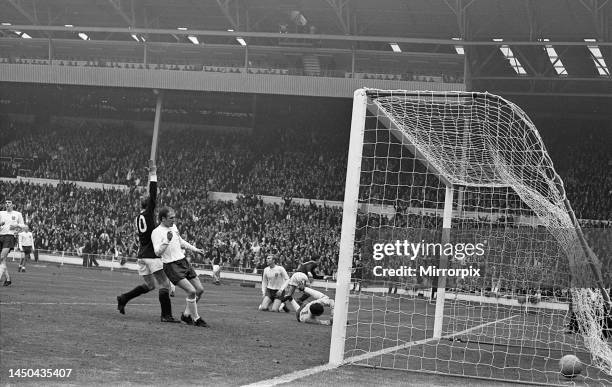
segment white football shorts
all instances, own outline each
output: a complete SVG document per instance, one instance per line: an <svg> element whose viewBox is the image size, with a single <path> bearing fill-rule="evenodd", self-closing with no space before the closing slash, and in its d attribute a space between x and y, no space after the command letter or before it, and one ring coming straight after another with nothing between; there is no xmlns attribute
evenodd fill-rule
<svg viewBox="0 0 612 387"><path fill-rule="evenodd" d="M137 260L138 269L138 273L142 276L152 274L160 270L163 270L163 264L160 258L156 258L158 259L152 258L142 258Z"/></svg>

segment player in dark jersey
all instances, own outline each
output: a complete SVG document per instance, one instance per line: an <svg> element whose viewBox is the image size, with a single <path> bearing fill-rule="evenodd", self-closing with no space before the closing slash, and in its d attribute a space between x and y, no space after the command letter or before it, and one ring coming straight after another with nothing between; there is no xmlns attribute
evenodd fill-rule
<svg viewBox="0 0 612 387"><path fill-rule="evenodd" d="M150 159L149 164L149 195L140 198L141 210L136 219L136 226L140 245L138 253L138 271L145 283L136 287L130 291L117 297L118 309L121 314L125 314L125 306L130 300L155 289L157 281L159 288L159 300L161 307L161 322L181 323L172 317L172 307L169 292L170 283L164 272L162 263L160 258L156 256L151 239L151 233L156 228L155 219L155 210L157 195L157 184L156 167L154 161Z"/></svg>
<svg viewBox="0 0 612 387"><path fill-rule="evenodd" d="M219 238L216 238L213 243L212 256L211 260L212 266L212 277L214 285L220 285L221 266L223 262L223 254L225 249L224 242L220 238L220 235L217 235Z"/></svg>
<svg viewBox="0 0 612 387"><path fill-rule="evenodd" d="M307 275L311 283L315 279L321 279L322 277L315 272L319 264L320 257L314 256L311 260L300 263L297 268L295 272L301 272ZM310 297L307 293L303 293L301 297L297 301L300 305Z"/></svg>

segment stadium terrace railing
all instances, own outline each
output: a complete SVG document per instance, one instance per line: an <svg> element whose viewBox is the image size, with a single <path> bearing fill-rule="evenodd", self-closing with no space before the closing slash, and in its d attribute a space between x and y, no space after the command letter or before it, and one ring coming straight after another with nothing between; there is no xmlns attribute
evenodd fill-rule
<svg viewBox="0 0 612 387"><path fill-rule="evenodd" d="M400 73L396 71L382 72L365 71L361 70L353 72L342 70L321 69L318 74L306 73L303 68L289 67L245 67L241 65L212 65L198 64L146 63L130 61L94 60L53 59L0 57L0 64L21 64L88 67L152 70L195 71L226 73L261 74L272 75L315 76L327 77L383 80L408 81L443 83L463 83L463 79L460 75L436 74L430 74L425 72L417 74L409 73Z"/></svg>

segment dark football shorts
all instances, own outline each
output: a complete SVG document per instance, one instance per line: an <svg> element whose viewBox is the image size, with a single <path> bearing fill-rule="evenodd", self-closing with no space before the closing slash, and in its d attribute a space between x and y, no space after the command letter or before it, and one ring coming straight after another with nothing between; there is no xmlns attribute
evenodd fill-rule
<svg viewBox="0 0 612 387"><path fill-rule="evenodd" d="M15 237L12 235L0 235L0 248L4 249L6 248L13 249L15 246Z"/></svg>
<svg viewBox="0 0 612 387"><path fill-rule="evenodd" d="M279 299L282 298L277 296L278 289L274 289L266 288L265 295L266 296L270 298L273 302L275 299Z"/></svg>
<svg viewBox="0 0 612 387"><path fill-rule="evenodd" d="M32 252L32 246L22 246L23 250L23 251L26 255L30 255Z"/></svg>
<svg viewBox="0 0 612 387"><path fill-rule="evenodd" d="M195 271L187 260L184 258L179 260L168 263L163 263L163 268L166 275L172 284L176 285L181 279L185 279L190 280L197 277L197 275Z"/></svg>

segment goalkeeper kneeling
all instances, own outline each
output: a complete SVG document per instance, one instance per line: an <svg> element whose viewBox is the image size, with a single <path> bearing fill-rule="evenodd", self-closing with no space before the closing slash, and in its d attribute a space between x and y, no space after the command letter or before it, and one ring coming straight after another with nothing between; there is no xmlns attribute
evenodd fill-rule
<svg viewBox="0 0 612 387"><path fill-rule="evenodd" d="M333 321L334 304L334 300L331 299L326 295L316 290L309 288L304 288L304 293L315 299L305 304L297 310L296 315L298 322L326 325L332 325ZM324 311L326 305L330 308L330 316L329 320L320 319L320 317Z"/></svg>

